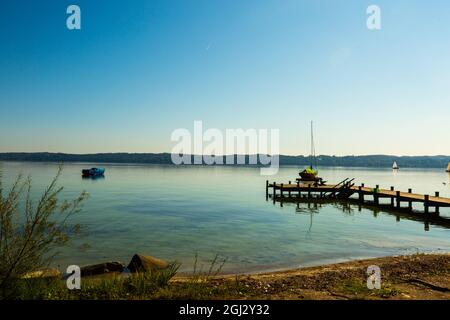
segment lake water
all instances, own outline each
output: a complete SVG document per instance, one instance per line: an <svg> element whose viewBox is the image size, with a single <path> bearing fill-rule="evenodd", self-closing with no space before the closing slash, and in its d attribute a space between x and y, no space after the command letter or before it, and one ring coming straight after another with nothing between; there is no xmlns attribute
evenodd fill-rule
<svg viewBox="0 0 450 320"><path fill-rule="evenodd" d="M450 230L440 225L430 223L429 230L425 231L424 223L402 217L398 222L394 213L381 211L377 213L368 208L358 209L357 205L322 204L318 206L303 204L286 204L282 207L265 200L265 177L261 176L258 168L244 167L219 167L197 166L182 167L154 165L74 164L66 163L59 184L64 186L63 198L71 199L84 189L90 194L82 212L72 219L86 227L87 234L77 239L68 247L62 249L54 264L64 268L71 264L81 265L116 260L127 263L134 253L141 253L168 260L177 260L182 263L181 272L192 272L195 255L198 254L199 265L207 266L216 254L227 258L223 272L242 272L265 271L365 258L421 252L450 252ZM331 183L338 182L348 177L355 178L358 184L363 182L368 186L379 184L383 188L395 187L406 192L409 187L415 192L433 194L438 191L445 197L450 197L450 175L440 169L403 169L395 173L389 169L345 168L320 168L320 175ZM0 166L7 187L20 172L33 178L33 199L38 197L57 171L58 165L53 163L34 163L2 162ZM294 167L281 167L278 175L269 177L270 181L285 182L296 179L298 169ZM81 179L81 169L99 166L106 167L105 179ZM450 218L450 209L442 208L442 215Z"/></svg>

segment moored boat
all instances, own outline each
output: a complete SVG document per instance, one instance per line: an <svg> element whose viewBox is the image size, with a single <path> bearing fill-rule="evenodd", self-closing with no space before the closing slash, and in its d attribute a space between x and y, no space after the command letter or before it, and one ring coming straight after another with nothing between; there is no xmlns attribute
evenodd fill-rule
<svg viewBox="0 0 450 320"><path fill-rule="evenodd" d="M315 152L314 138L313 133L313 123L311 120L311 146L310 163L310 167L303 170L303 171L299 172L300 178L296 180L298 180L306 182L319 182L323 180L318 176L318 170L314 168L314 164L317 169L317 160Z"/></svg>
<svg viewBox="0 0 450 320"><path fill-rule="evenodd" d="M393 170L398 170L399 168L399 167L396 162L395 160L392 167Z"/></svg>
<svg viewBox="0 0 450 320"><path fill-rule="evenodd" d="M319 179L317 176L318 172L315 170L311 168L307 168L299 173L300 176L302 180L307 181L315 181Z"/></svg>
<svg viewBox="0 0 450 320"><path fill-rule="evenodd" d="M89 169L83 169L82 172L82 176L85 177L92 177L103 176L105 171L105 169L103 168L93 168Z"/></svg>

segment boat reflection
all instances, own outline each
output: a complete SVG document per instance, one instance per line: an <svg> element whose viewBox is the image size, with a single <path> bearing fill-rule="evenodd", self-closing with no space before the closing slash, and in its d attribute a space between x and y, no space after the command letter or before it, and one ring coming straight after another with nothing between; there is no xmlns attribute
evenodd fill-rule
<svg viewBox="0 0 450 320"><path fill-rule="evenodd" d="M89 180L96 181L105 180L105 176L104 175L101 175L97 176L82 176L82 180Z"/></svg>

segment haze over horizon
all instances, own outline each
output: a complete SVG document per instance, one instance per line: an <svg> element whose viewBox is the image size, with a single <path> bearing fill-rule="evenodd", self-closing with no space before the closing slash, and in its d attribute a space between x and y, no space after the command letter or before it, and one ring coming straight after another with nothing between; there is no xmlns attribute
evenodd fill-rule
<svg viewBox="0 0 450 320"><path fill-rule="evenodd" d="M3 4L0 16L0 152L56 152L82 154L117 152L142 153L170 153L175 143L170 140L172 131L182 127L192 131L194 120L202 120L206 128L280 129L280 155L309 155L309 120L315 120L316 153L324 155L450 155L449 123L450 115L450 28L450 2L442 0L424 1L370 1L320 2L288 0L212 1L203 0L135 1L131 3L117 0L58 2L48 0L37 2L20 0ZM66 27L66 7L72 3L81 6L82 30L69 31ZM371 3L381 7L382 30L368 31L366 9Z"/></svg>

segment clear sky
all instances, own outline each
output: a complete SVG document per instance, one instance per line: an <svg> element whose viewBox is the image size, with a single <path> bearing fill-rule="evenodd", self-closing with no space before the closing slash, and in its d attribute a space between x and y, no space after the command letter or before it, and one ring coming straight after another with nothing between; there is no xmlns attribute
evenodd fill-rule
<svg viewBox="0 0 450 320"><path fill-rule="evenodd" d="M173 130L179 128L193 129L193 120L203 120L205 128L280 128L282 154L307 154L309 150L309 120L315 120L317 152L321 154L380 154L419 155L450 154L450 2L446 0L347 1L253 0L148 0L118 1L108 0L32 1L2 1L0 8L0 151L40 151L82 153L107 152L169 152L174 144L169 138ZM382 30L372 32L366 28L366 9L371 3L381 7ZM66 7L75 3L81 7L81 30L69 31L66 27Z"/></svg>

